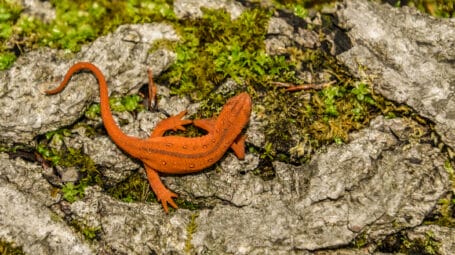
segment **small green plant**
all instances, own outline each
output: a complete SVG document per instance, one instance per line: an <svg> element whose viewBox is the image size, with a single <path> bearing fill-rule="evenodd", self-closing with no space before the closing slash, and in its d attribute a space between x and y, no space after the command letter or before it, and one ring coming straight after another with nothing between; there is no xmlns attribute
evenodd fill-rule
<svg viewBox="0 0 455 255"><path fill-rule="evenodd" d="M213 90L224 82L227 78L231 78L240 83L244 84L251 89L255 86L264 86L268 81L276 79L284 79L294 76L291 63L286 61L283 56L270 56L265 53L263 41L267 31L267 23L270 17L270 13L260 9L245 10L238 19L232 20L229 14L221 10L205 10L202 18L194 20L185 20L179 29L182 37L181 41L170 46L178 54L175 63L158 79L168 82L172 85L172 94L188 94L195 99L207 98Z"/></svg>
<svg viewBox="0 0 455 255"><path fill-rule="evenodd" d="M85 188L90 185L97 184L103 186L101 175L91 158L83 153L81 149L75 149L64 146L62 140L63 136L69 136L71 133L69 129L60 129L60 130L48 132L36 147L36 151L46 160L50 161L53 165L57 165L68 168L69 167L77 167L81 175L81 179L76 182L76 184L72 183L66 183L62 189L63 198L69 202L73 202L83 197ZM51 143L60 144L60 146L50 146Z"/></svg>
<svg viewBox="0 0 455 255"><path fill-rule="evenodd" d="M380 243L377 248L376 252L399 253L408 254L413 254L432 255L439 254L439 250L440 244L435 238L433 232L427 232L423 238L409 239L407 235L403 232L399 232L389 236Z"/></svg>
<svg viewBox="0 0 455 255"><path fill-rule="evenodd" d="M148 182L139 172L135 172L129 176L126 180L108 189L106 192L115 198L121 200L125 202L136 202L134 201L142 202L146 202L152 201L157 202L155 195L151 192L150 187Z"/></svg>
<svg viewBox="0 0 455 255"><path fill-rule="evenodd" d="M0 239L0 254L5 255L25 255L21 247L17 247L14 243L8 242L2 239Z"/></svg>
<svg viewBox="0 0 455 255"><path fill-rule="evenodd" d="M341 96L340 89L339 87L328 87L330 88L323 89L321 92L325 108L325 114L327 114L327 116L333 116L335 117L339 115L336 104L337 98ZM328 120L328 118L325 119Z"/></svg>
<svg viewBox="0 0 455 255"><path fill-rule="evenodd" d="M85 117L92 120L97 119L100 115L101 111L100 104L91 104L87 109L84 114Z"/></svg>
<svg viewBox="0 0 455 255"><path fill-rule="evenodd" d="M192 235L196 232L198 226L197 225L196 220L199 215L197 213L193 213L191 216L190 222L188 224L186 229L187 233L187 237L185 243L185 253L188 254L192 254L193 245L191 243L192 239Z"/></svg>
<svg viewBox="0 0 455 255"><path fill-rule="evenodd" d="M139 95L133 94L135 95L129 95L122 97L112 97L109 99L109 103L112 110L112 111L117 112L123 112L127 111L129 112L136 111L140 111L144 109L143 105L141 103L143 99Z"/></svg>
<svg viewBox="0 0 455 255"><path fill-rule="evenodd" d="M63 197L65 200L71 203L72 203L84 197L84 191L87 185L83 184L75 185L72 183L68 183L64 185L62 189Z"/></svg>
<svg viewBox="0 0 455 255"><path fill-rule="evenodd" d="M82 233L86 239L91 241L95 240L101 231L101 227L86 227L82 229Z"/></svg>
<svg viewBox="0 0 455 255"><path fill-rule="evenodd" d="M139 112L145 109L142 103L143 98L135 93L131 95L127 95L122 97L109 97L109 103L110 107L113 112ZM98 104L93 104L88 107L84 114L86 118L91 119L97 119L100 115L101 111L100 104L96 103Z"/></svg>
<svg viewBox="0 0 455 255"><path fill-rule="evenodd" d="M93 227L89 226L83 222L78 220L71 220L70 223L70 225L74 227L77 231L81 232L86 239L90 241L93 241L97 239L101 233L101 227L97 226L98 227Z"/></svg>
<svg viewBox="0 0 455 255"><path fill-rule="evenodd" d="M307 17L308 15L308 11L304 6L300 4L295 4L293 10L295 15L303 19Z"/></svg>
<svg viewBox="0 0 455 255"><path fill-rule="evenodd" d="M13 64L16 59L16 55L14 53L10 52L3 52L5 53L0 53L0 70L3 70L8 68Z"/></svg>
<svg viewBox="0 0 455 255"><path fill-rule="evenodd" d="M121 24L132 23L155 22L163 20L174 21L176 20L171 1L165 0L146 0L110 1L98 0L90 1L78 0L74 1L66 0L60 1L54 0L50 1L56 11L56 18L46 22L26 14L22 13L23 8L14 1L5 0L0 2L0 70L10 67L16 57L14 48L19 48L20 52L40 46L45 46L69 50L73 52L79 51L84 43L91 42L101 35L111 32Z"/></svg>
<svg viewBox="0 0 455 255"><path fill-rule="evenodd" d="M13 34L13 28L15 23L19 17L22 10L22 7L11 1L1 1L0 4L0 71L8 68L15 62L16 56L14 52L7 50L11 47L11 43L8 43Z"/></svg>
<svg viewBox="0 0 455 255"><path fill-rule="evenodd" d="M421 11L429 14L433 16L447 18L451 18L455 17L455 2L452 0L412 0L404 1L399 0L393 1L395 7L410 6L414 7Z"/></svg>

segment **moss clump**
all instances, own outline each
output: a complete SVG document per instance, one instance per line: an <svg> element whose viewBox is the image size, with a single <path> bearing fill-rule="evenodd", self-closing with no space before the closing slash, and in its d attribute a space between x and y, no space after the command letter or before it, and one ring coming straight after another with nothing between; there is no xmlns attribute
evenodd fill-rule
<svg viewBox="0 0 455 255"><path fill-rule="evenodd" d="M188 254L193 254L192 252L193 246L191 243L192 239L192 235L196 232L198 226L197 225L196 220L199 215L196 213L195 213L191 215L190 221L188 224L186 229L187 233L187 237L185 243L185 253Z"/></svg>
<svg viewBox="0 0 455 255"><path fill-rule="evenodd" d="M5 255L25 255L21 247L18 247L13 244L14 243L7 242L2 239L0 239L0 254Z"/></svg>
<svg viewBox="0 0 455 255"><path fill-rule="evenodd" d="M64 184L61 190L64 199L69 202L73 202L83 197L85 188L90 185L94 185L96 184L103 187L102 175L98 170L91 158L78 149L64 147L59 150L49 147L45 142L41 142L38 146L37 151L42 155L45 160L49 160L52 164L67 168L70 167L75 167L79 170L81 177L76 183L68 183Z"/></svg>
<svg viewBox="0 0 455 255"><path fill-rule="evenodd" d="M333 57L320 50L305 50L293 49L289 58L293 58L300 62L300 69L303 71L307 70L311 72L324 72L328 74L327 80L333 81L320 90L311 89L292 93L276 87L271 87L263 98L257 114L264 117L268 123L266 133L267 140L273 145L265 148L267 155L275 155L286 154L301 162L308 160L313 152L323 145L335 142L340 143L347 142L349 132L359 129L367 125L369 121L381 112L381 108L388 109L384 102L373 93L369 81L362 81L354 79L343 67L339 65Z"/></svg>
<svg viewBox="0 0 455 255"><path fill-rule="evenodd" d="M139 95L133 94L131 95L127 95L122 97L114 96L109 98L109 103L110 107L113 112L128 112L137 113L146 109L142 103L144 99ZM84 114L86 118L94 120L100 117L101 112L100 103L95 103L88 107Z"/></svg>
<svg viewBox="0 0 455 255"><path fill-rule="evenodd" d="M138 201L141 202L151 202L149 201L157 202L155 195L151 191L149 184L146 179L144 179L142 173L136 172L131 175L124 181L114 186L107 189L107 193L116 198L123 201L128 202Z"/></svg>
<svg viewBox="0 0 455 255"><path fill-rule="evenodd" d="M69 224L73 227L84 236L86 240L93 241L98 240L102 232L101 231L101 227L91 227L86 224L85 223L78 220L71 220Z"/></svg>
<svg viewBox="0 0 455 255"><path fill-rule="evenodd" d="M12 39L14 32L13 27L15 23L19 18L22 8L21 6L11 1L1 1L0 4L0 70L10 67L15 60L16 56L14 50L14 45Z"/></svg>
<svg viewBox="0 0 455 255"><path fill-rule="evenodd" d="M384 240L381 243L376 250L377 252L394 253L412 254L431 255L439 254L439 248L440 244L434 237L433 233L429 232L425 234L425 237L421 239L411 240L408 238L404 232L399 232L399 233L389 236Z"/></svg>
<svg viewBox="0 0 455 255"><path fill-rule="evenodd" d="M445 164L445 168L449 174L452 185L452 190L444 197L439 200L436 208L433 213L427 216L424 222L424 224L430 225L434 224L447 227L454 228L455 226L455 175L454 170L450 161L451 160L446 160Z"/></svg>
<svg viewBox="0 0 455 255"><path fill-rule="evenodd" d="M122 24L133 23L153 22L165 20L175 20L175 16L172 10L172 1L160 0L139 0L117 1L95 0L91 1L79 0L74 1L66 0L60 1L54 0L50 2L56 10L56 18L48 22L43 21L37 18L24 14L22 6L17 4L13 1L6 1L0 2L0 70L8 68L19 54L28 50L42 46L65 49L75 52L80 50L82 44L93 41L98 37L112 31Z"/></svg>
<svg viewBox="0 0 455 255"><path fill-rule="evenodd" d="M268 21L272 13L261 9L245 10L238 19L232 20L229 14L222 10L204 10L203 16L198 19L181 21L177 29L182 37L181 41L170 45L177 54L176 62L158 79L162 82L169 83L174 94L189 94L195 99L205 98L228 78L244 84L251 90L255 86L282 76L294 76L290 69L290 64L285 61L284 57L278 56L272 57L265 53L263 41L266 34Z"/></svg>
<svg viewBox="0 0 455 255"><path fill-rule="evenodd" d="M407 6L414 7L421 11L429 14L433 16L445 18L455 18L455 2L452 0L407 0L403 1L399 0L384 0L381 2L386 2L398 7Z"/></svg>

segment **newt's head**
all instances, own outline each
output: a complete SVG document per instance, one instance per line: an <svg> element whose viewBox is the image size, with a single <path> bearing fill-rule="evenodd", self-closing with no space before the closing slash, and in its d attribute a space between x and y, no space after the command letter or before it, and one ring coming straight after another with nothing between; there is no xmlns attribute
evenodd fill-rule
<svg viewBox="0 0 455 255"><path fill-rule="evenodd" d="M247 123L249 119L251 111L252 105L251 98L248 93L244 92L229 99L224 106L220 114L220 117L225 118L229 118L235 120L235 122L243 125Z"/></svg>

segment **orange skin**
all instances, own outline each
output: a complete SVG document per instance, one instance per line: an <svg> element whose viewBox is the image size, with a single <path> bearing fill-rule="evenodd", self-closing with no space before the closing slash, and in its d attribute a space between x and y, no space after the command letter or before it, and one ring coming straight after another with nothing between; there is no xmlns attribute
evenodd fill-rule
<svg viewBox="0 0 455 255"><path fill-rule="evenodd" d="M75 64L69 69L59 87L44 92L50 95L61 92L65 88L73 74L82 70L89 70L96 76L99 85L101 116L108 134L115 144L128 154L142 161L144 165L150 185L166 212L168 212L168 204L175 208L179 208L171 198L178 196L166 188L159 178L158 172L173 174L182 174L198 172L214 164L231 148L239 159L244 159L245 153L244 149L246 136L241 134L242 129L247 125L250 115L252 102L250 96L245 92L229 99L216 119L190 120L181 120L186 111L159 122L148 139L142 139L124 134L114 120L109 104L108 89L104 75L95 65L87 62L80 62ZM201 137L190 138L174 136L162 137L167 130L185 130L184 125L192 124L209 132Z"/></svg>

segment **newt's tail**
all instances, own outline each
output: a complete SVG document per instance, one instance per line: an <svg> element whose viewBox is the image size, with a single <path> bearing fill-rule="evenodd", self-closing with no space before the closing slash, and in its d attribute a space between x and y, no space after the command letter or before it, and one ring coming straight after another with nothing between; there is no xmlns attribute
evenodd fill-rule
<svg viewBox="0 0 455 255"><path fill-rule="evenodd" d="M124 149L124 143L129 137L125 134L122 131L117 125L113 117L109 104L108 87L104 76L98 67L91 63L87 62L79 62L70 67L70 68L65 75L64 79L57 88L45 91L46 94L51 95L56 94L60 92L66 87L70 80L73 74L78 72L82 70L89 70L94 74L98 81L99 86L100 100L101 116L107 131L112 140L120 147Z"/></svg>

